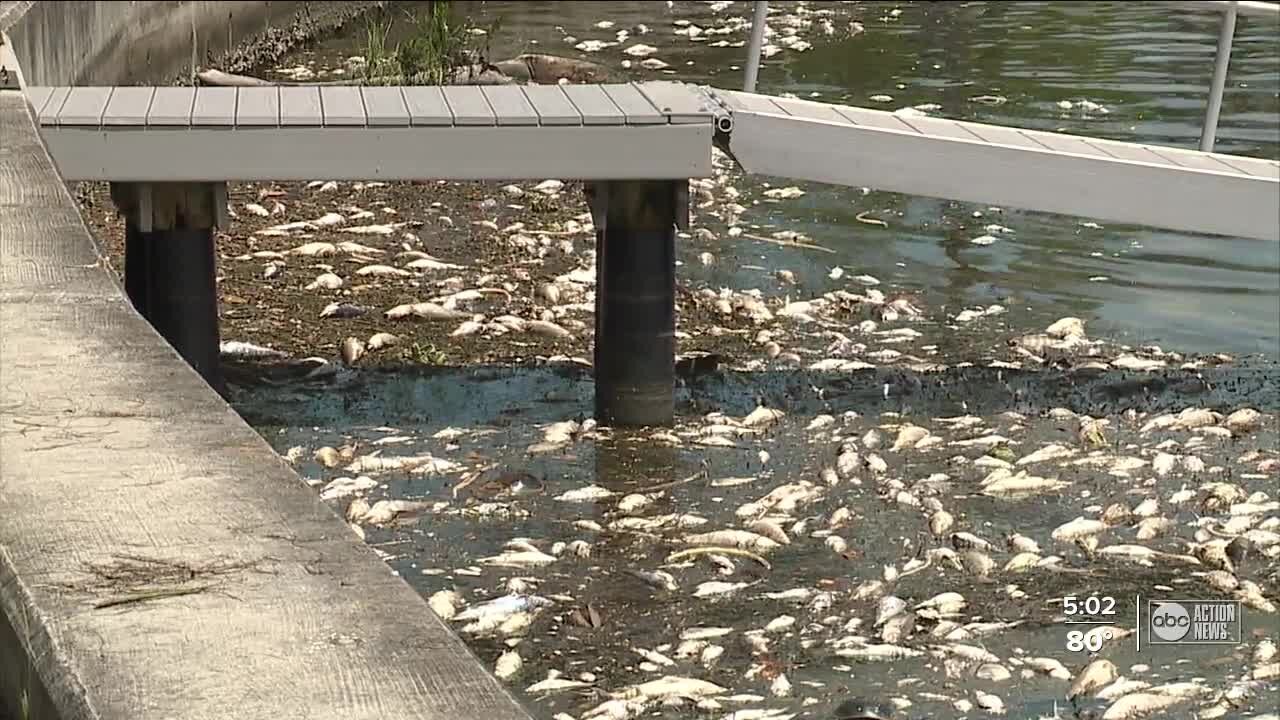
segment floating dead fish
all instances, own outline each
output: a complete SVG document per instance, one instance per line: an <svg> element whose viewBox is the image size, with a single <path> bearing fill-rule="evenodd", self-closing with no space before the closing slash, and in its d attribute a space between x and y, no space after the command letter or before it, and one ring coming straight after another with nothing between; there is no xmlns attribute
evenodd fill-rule
<svg viewBox="0 0 1280 720"><path fill-rule="evenodd" d="M367 341L366 346L369 351L374 351L393 346L399 343L399 337L390 333L381 332L373 334Z"/></svg>
<svg viewBox="0 0 1280 720"><path fill-rule="evenodd" d="M592 502L609 498L615 496L616 493L600 486L593 485L589 485L582 488L566 491L554 499L564 502Z"/></svg>
<svg viewBox="0 0 1280 720"><path fill-rule="evenodd" d="M447 270L464 269L464 266L443 262L434 258L426 257L422 257L412 261L406 265L406 268L413 270Z"/></svg>
<svg viewBox="0 0 1280 720"><path fill-rule="evenodd" d="M384 316L389 319L395 319L416 318L431 321L447 321L468 318L469 314L461 311L449 310L431 302L420 302L411 304L399 305L385 312Z"/></svg>
<svg viewBox="0 0 1280 720"><path fill-rule="evenodd" d="M767 552L775 549L780 546L778 542L762 535L750 531L729 529L684 536L683 542L692 545L719 546L734 547L755 552Z"/></svg>
<svg viewBox="0 0 1280 720"><path fill-rule="evenodd" d="M354 337L348 337L343 340L340 350L340 354L345 364L352 365L362 358L365 353L366 347L364 342Z"/></svg>
<svg viewBox="0 0 1280 720"><path fill-rule="evenodd" d="M320 313L320 318L328 318L349 319L362 316L368 312L367 308L355 304L344 302L333 302L326 306Z"/></svg>
<svg viewBox="0 0 1280 720"><path fill-rule="evenodd" d="M310 283L304 288L307 290L315 290L319 289L330 290L335 290L341 288L344 283L343 279L335 274L326 272L319 275Z"/></svg>
<svg viewBox="0 0 1280 720"><path fill-rule="evenodd" d="M283 359L290 357L288 353L251 343L239 341L225 341L220 343L220 356L225 359L242 360Z"/></svg>
<svg viewBox="0 0 1280 720"><path fill-rule="evenodd" d="M370 265L359 268L355 274L362 276L385 277L409 277L413 274L402 269L384 265Z"/></svg>
<svg viewBox="0 0 1280 720"><path fill-rule="evenodd" d="M289 251L290 254L306 256L312 257L333 255L337 253L337 248L334 244L326 242L311 242L294 248Z"/></svg>

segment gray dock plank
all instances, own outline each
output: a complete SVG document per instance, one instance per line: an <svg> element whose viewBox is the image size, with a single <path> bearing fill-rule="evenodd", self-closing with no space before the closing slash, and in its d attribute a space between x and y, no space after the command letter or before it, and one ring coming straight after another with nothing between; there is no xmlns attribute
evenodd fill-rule
<svg viewBox="0 0 1280 720"><path fill-rule="evenodd" d="M400 87L364 87L360 89L367 117L367 123L371 126L406 126L410 124L410 116Z"/></svg>
<svg viewBox="0 0 1280 720"><path fill-rule="evenodd" d="M666 124L668 120L666 115L662 113L632 84L621 85L613 84L600 86L609 97L625 115L627 124L634 125L647 125Z"/></svg>
<svg viewBox="0 0 1280 720"><path fill-rule="evenodd" d="M988 143L1032 150L1044 150L1046 146L1033 140L1017 128L972 123L964 124L965 129L974 137Z"/></svg>
<svg viewBox="0 0 1280 720"><path fill-rule="evenodd" d="M488 126L496 124L496 118L480 86L449 86L442 88L444 97L454 118L454 124L460 126Z"/></svg>
<svg viewBox="0 0 1280 720"><path fill-rule="evenodd" d="M638 90L661 112L667 115L671 123L678 124L711 122L714 117L716 109L705 95L690 88L681 83L670 81L652 81L637 84Z"/></svg>
<svg viewBox="0 0 1280 720"><path fill-rule="evenodd" d="M366 111L360 88L355 86L328 86L320 88L320 98L323 115L324 126L365 126L367 119Z"/></svg>
<svg viewBox="0 0 1280 720"><path fill-rule="evenodd" d="M583 118L583 125L623 125L627 122L625 115L609 97L599 85L585 84L583 85L566 85L562 87L565 94Z"/></svg>
<svg viewBox="0 0 1280 720"><path fill-rule="evenodd" d="M318 127L323 125L323 115L318 87L285 86L280 88L280 126Z"/></svg>
<svg viewBox="0 0 1280 720"><path fill-rule="evenodd" d="M361 87L360 94L365 103L365 114L370 127L402 127L408 125L408 109L404 102L404 96L399 87Z"/></svg>
<svg viewBox="0 0 1280 720"><path fill-rule="evenodd" d="M717 94L731 111L743 111L759 113L770 113L786 116L785 112L774 103L773 99L767 96L749 93L743 93L731 91L717 91Z"/></svg>
<svg viewBox="0 0 1280 720"><path fill-rule="evenodd" d="M196 95L196 87L158 87L153 97L147 118L147 124L153 126L185 126L190 124Z"/></svg>
<svg viewBox="0 0 1280 720"><path fill-rule="evenodd" d="M1067 135L932 118L899 117L887 112L836 105L836 109L856 124L840 125L788 117L765 109L764 101L737 97L738 108L752 102L763 111L735 110L729 150L743 169L750 173L977 203L983 203L1199 233L1280 241L1280 174L1258 161L1180 149L1111 142ZM1256 174L1234 170L1234 161L1248 165Z"/></svg>
<svg viewBox="0 0 1280 720"><path fill-rule="evenodd" d="M497 125L504 126L526 126L539 124L538 114L523 92L519 85L503 85L501 86L481 86L481 90L495 116Z"/></svg>
<svg viewBox="0 0 1280 720"><path fill-rule="evenodd" d="M25 89L26 97L36 117L39 117L45 105L53 94L56 88L47 86L30 86Z"/></svg>
<svg viewBox="0 0 1280 720"><path fill-rule="evenodd" d="M913 116L903 117L895 116L899 120L908 125L918 132L936 137L941 137L972 142L982 142L981 138L968 129L968 124L941 118L933 118Z"/></svg>
<svg viewBox="0 0 1280 720"><path fill-rule="evenodd" d="M155 91L155 87L116 87L104 111L102 120L103 125L144 127L149 110Z"/></svg>
<svg viewBox="0 0 1280 720"><path fill-rule="evenodd" d="M1205 153L1158 146L1148 146L1152 152L1166 159L1169 164L1182 167L1218 172L1237 173L1236 169L1216 159L1214 155Z"/></svg>
<svg viewBox="0 0 1280 720"><path fill-rule="evenodd" d="M61 110L62 106L69 95L71 87L61 86L53 89L48 99L42 108L38 111L38 118L41 125L56 125L57 121L57 117Z"/></svg>
<svg viewBox="0 0 1280 720"><path fill-rule="evenodd" d="M1108 154L1102 150L1088 143L1086 139L1059 133L1053 133L1034 131L1020 131L1023 135L1047 148L1058 152L1109 158Z"/></svg>
<svg viewBox="0 0 1280 720"><path fill-rule="evenodd" d="M99 126L114 87L85 87L72 87L70 93L62 106L57 118L58 124L64 126Z"/></svg>
<svg viewBox="0 0 1280 720"><path fill-rule="evenodd" d="M852 124L848 118L836 111L834 107L829 104L786 98L772 98L773 104L790 115L794 117L832 122L839 124Z"/></svg>
<svg viewBox="0 0 1280 720"><path fill-rule="evenodd" d="M231 87L198 87L196 93L191 114L191 126L196 127L234 127L235 121L237 97L237 88Z"/></svg>
<svg viewBox="0 0 1280 720"><path fill-rule="evenodd" d="M236 127L279 127L281 116L280 87L248 87L238 88L236 115Z"/></svg>
<svg viewBox="0 0 1280 720"><path fill-rule="evenodd" d="M412 125L419 126L448 126L454 124L454 116L445 100L442 88L434 86L415 86L403 88L402 92L405 103L409 112Z"/></svg>
<svg viewBox="0 0 1280 720"><path fill-rule="evenodd" d="M838 111L852 122L858 125L874 128L919 134L919 132L901 119L889 112L872 110L850 106L835 106Z"/></svg>
<svg viewBox="0 0 1280 720"><path fill-rule="evenodd" d="M558 85L529 85L520 87L537 114L541 125L572 126L580 125L584 122L582 116Z"/></svg>

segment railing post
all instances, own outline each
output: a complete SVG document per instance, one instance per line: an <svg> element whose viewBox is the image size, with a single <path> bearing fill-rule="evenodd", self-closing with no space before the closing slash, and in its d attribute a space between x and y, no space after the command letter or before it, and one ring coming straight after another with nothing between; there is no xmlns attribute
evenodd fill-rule
<svg viewBox="0 0 1280 720"><path fill-rule="evenodd" d="M1200 150L1204 152L1213 152L1224 93L1237 16L1237 2L1231 1L1227 6L1222 15L1210 95L1201 135Z"/></svg>
<svg viewBox="0 0 1280 720"><path fill-rule="evenodd" d="M754 3L754 8L744 86L744 92L754 92L756 87L763 44L763 38L767 15L767 1L761 0Z"/></svg>

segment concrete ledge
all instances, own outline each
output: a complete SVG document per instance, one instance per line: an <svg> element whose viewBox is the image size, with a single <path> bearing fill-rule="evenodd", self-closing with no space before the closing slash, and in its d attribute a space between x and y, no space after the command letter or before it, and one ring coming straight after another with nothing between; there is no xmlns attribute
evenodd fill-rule
<svg viewBox="0 0 1280 720"><path fill-rule="evenodd" d="M3 90L0 106L0 351L0 703L25 720L182 720L199 718L353 720L383 718L526 720L530 717L412 588L389 569L133 309L113 276L100 264L98 250L41 142L23 93ZM121 561L152 568L145 584L107 579L99 570ZM0 29L21 22L33 3L0 3ZM72 60L49 57L40 72L80 74ZM183 3L63 3L72 6L175 6ZM98 37L92 47L111 45Z"/></svg>

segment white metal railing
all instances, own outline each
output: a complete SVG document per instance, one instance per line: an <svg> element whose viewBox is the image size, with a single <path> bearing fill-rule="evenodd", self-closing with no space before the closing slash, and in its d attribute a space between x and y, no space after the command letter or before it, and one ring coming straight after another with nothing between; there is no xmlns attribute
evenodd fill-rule
<svg viewBox="0 0 1280 720"><path fill-rule="evenodd" d="M1225 88L1227 74L1238 14L1280 20L1280 3L1266 2L1248 2L1217 0L1184 0L1170 4L1190 9L1214 10L1222 13L1220 29L1208 103L1201 134L1200 151L1213 152ZM768 9L767 0L760 0L755 2L744 84L744 92L754 92L757 83Z"/></svg>

